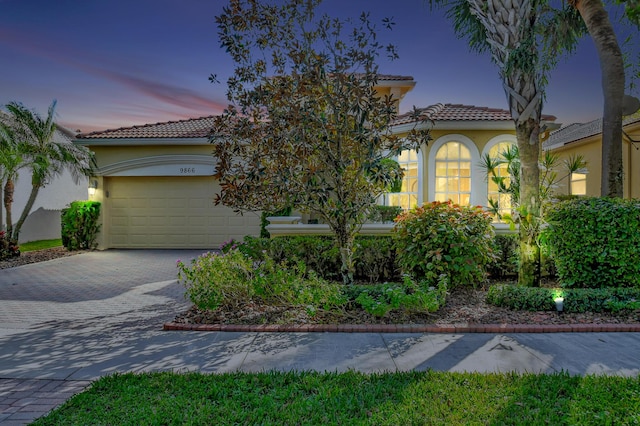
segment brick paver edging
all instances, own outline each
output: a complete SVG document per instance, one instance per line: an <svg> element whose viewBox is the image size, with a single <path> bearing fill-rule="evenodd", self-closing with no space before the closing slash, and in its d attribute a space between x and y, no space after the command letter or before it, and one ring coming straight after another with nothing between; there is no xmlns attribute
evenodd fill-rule
<svg viewBox="0 0 640 426"><path fill-rule="evenodd" d="M548 333L571 332L640 332L640 324L573 324L539 325L515 324L517 325L499 324L440 325L400 324L298 324L289 325L283 324L247 325L219 324L186 324L170 322L164 324L163 330L194 331L245 332L342 332L351 333L356 332L379 333Z"/></svg>

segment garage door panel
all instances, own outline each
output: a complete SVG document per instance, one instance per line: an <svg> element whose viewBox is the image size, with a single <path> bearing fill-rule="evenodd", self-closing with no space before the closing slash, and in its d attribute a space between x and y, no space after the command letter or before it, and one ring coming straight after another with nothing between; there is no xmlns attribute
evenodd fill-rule
<svg viewBox="0 0 640 426"><path fill-rule="evenodd" d="M214 205L213 198L219 187L212 177L109 177L107 182L112 197L107 200L108 216L108 246L115 248L215 248L231 238L241 239L246 235L259 235L259 218L254 215L238 216L228 207Z"/></svg>

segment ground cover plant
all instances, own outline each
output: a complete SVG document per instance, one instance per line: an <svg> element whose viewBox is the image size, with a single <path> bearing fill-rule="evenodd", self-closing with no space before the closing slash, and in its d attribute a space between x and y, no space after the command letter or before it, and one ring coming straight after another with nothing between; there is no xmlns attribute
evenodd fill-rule
<svg viewBox="0 0 640 426"><path fill-rule="evenodd" d="M256 424L346 424L369 425L426 424L540 424L569 425L635 424L640 422L640 377L573 376L563 373L553 375L454 373L428 371L422 372L372 374L357 373L273 372L255 374L241 373L207 375L195 373L179 374L172 373L126 374L104 377L95 382L87 391L77 395L47 416L35 421L34 425L87 425L108 424L129 425L152 424L215 424L219 425Z"/></svg>

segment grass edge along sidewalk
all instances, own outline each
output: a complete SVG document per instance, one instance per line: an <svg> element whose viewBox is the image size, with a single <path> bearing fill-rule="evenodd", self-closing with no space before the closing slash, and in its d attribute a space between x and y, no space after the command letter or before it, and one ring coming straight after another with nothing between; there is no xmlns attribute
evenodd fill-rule
<svg viewBox="0 0 640 426"><path fill-rule="evenodd" d="M368 424L374 425L423 424L636 424L640 423L640 377L572 376L566 373L546 374L490 373L458 373L427 371L421 372L368 374L354 372L340 373L286 372L206 374L196 373L170 373L118 374L104 377L48 415L36 421L34 425L139 424Z"/></svg>

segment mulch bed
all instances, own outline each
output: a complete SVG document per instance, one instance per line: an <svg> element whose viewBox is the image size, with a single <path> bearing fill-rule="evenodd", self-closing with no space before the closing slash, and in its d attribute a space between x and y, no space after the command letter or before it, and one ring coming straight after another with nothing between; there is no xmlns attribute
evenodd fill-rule
<svg viewBox="0 0 640 426"><path fill-rule="evenodd" d="M69 251L63 247L57 247L48 249L26 252L17 257L11 258L6 260L0 261L0 269L4 269L11 268L28 264L41 262L63 257L71 256L85 252L83 251Z"/></svg>
<svg viewBox="0 0 640 426"><path fill-rule="evenodd" d="M425 314L415 314L391 313L381 318L375 317L360 309L348 309L339 313L331 312L320 312L314 317L309 316L303 309L298 309L250 304L242 305L233 310L204 311L194 307L176 316L173 323L184 324L237 324L248 325L271 324L424 324L451 325L484 324L538 324L542 325L561 324L631 324L640 323L640 318L637 312L621 314L593 313L571 313L515 311L486 304L486 289L459 288L451 291L447 298L446 305L437 312Z"/></svg>

